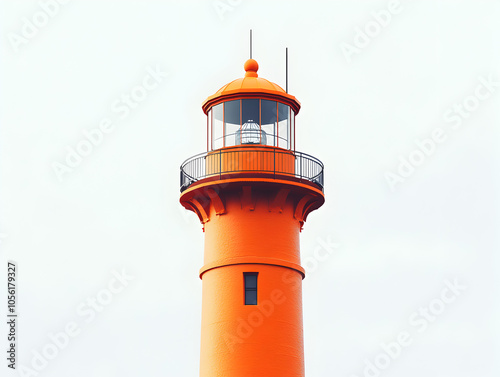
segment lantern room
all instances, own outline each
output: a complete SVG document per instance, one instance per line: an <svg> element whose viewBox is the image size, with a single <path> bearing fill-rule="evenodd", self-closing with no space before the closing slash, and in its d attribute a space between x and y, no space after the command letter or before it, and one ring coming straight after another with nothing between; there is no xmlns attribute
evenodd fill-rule
<svg viewBox="0 0 500 377"><path fill-rule="evenodd" d="M287 93L279 86L265 79L258 77L258 63L250 58L245 64L245 77L233 81L223 87L204 102L203 109L207 117L207 152L227 147L240 146L268 146L281 148L289 150L295 150L295 116L300 108L300 103L292 96Z"/></svg>
<svg viewBox="0 0 500 377"><path fill-rule="evenodd" d="M208 112L207 139L208 151L231 146L255 144L265 145L295 150L294 140L294 113L290 106L278 101L254 98L246 98L222 102L212 107Z"/></svg>

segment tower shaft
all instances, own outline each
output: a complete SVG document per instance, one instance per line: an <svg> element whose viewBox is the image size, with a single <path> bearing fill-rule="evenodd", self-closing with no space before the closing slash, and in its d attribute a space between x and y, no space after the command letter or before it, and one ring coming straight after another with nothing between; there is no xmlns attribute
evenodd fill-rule
<svg viewBox="0 0 500 377"><path fill-rule="evenodd" d="M215 206L210 206L209 221L205 223L205 266L200 270L203 283L201 353L200 377L238 376L249 377L304 376L304 359L302 325L302 300L301 293L303 270L300 266L299 235L301 224L294 216L296 198L288 197L289 189L256 188L251 186L219 191L220 198L225 207L224 213L217 215ZM245 305L245 274L257 274L256 305Z"/></svg>

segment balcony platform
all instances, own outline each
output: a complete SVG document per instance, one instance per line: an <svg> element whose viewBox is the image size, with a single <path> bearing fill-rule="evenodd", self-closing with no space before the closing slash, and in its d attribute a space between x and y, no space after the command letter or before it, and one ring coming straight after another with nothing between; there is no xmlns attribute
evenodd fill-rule
<svg viewBox="0 0 500 377"><path fill-rule="evenodd" d="M240 146L220 149L200 154L187 159L180 167L180 189L182 193L195 183L199 184L217 181L252 180L256 181L261 180L265 181L274 180L294 182L311 185L323 192L324 176L324 167L322 162L316 158L301 152L281 148L258 145L260 146Z"/></svg>

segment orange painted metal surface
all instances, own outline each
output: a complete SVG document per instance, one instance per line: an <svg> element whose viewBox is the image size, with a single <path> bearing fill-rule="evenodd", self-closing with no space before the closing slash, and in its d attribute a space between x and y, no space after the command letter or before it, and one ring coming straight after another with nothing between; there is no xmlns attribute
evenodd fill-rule
<svg viewBox="0 0 500 377"><path fill-rule="evenodd" d="M207 176L223 173L240 172L254 172L258 171L272 173L276 172L286 174L295 175L295 157L293 151L279 148L263 146L253 147L237 146L223 148L219 150L208 152L205 162Z"/></svg>
<svg viewBox="0 0 500 377"><path fill-rule="evenodd" d="M291 106L297 115L301 106L299 101L292 95L289 94L278 85L258 76L257 72L258 68L257 62L252 59L248 59L244 66L246 72L245 77L236 79L220 88L216 93L209 97L202 103L202 108L206 115L209 109L213 106L221 102L235 98L251 98L274 99L278 97L280 101Z"/></svg>
<svg viewBox="0 0 500 377"><path fill-rule="evenodd" d="M299 273L276 266L247 264L249 265L238 265L211 270L205 273L203 279L203 304L200 373L201 377L303 377L304 373L301 287L302 277ZM243 305L243 272L259 272L258 279L259 290L258 295L259 305Z"/></svg>
<svg viewBox="0 0 500 377"><path fill-rule="evenodd" d="M317 186L309 182L301 182L298 180L293 180L292 177L283 177L284 179L272 179L261 177L256 173L252 174L248 174L238 173L240 174L225 176L221 179L216 179L210 178L201 180L192 185L181 194L180 202L186 209L190 210L189 202L193 196L199 195L199 190L203 191L215 184L220 185L224 187L239 183L243 183L255 185L266 184L272 184L290 186L302 192L303 196L305 191L312 191L312 194L317 196L320 201L319 208L324 202L324 194Z"/></svg>
<svg viewBox="0 0 500 377"><path fill-rule="evenodd" d="M294 206L292 202L284 202L280 210L270 211L268 194L264 191L253 192L253 209L243 208L241 194L237 191L224 193L225 213L218 216L212 206L209 215L210 220L205 224L205 265L211 267L203 272L203 299L200 376L205 377L227 376L250 377L304 376L301 294L303 271L300 267L299 239L300 225L298 220L294 218ZM243 272L258 272L258 305L244 305Z"/></svg>

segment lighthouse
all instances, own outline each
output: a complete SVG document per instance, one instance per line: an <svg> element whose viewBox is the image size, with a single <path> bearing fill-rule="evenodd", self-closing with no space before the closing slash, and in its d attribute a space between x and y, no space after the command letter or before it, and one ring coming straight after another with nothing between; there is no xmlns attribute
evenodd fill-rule
<svg viewBox="0 0 500 377"><path fill-rule="evenodd" d="M324 203L323 184L323 163L316 158L296 150L295 121L301 106L297 99L279 86L259 76L257 60L249 59L244 64L245 75L225 85L203 102L202 108L207 117L206 130L206 151L186 160L180 167L180 203L198 216L205 234L204 261L199 273L202 283L202 305L200 377L305 377L304 358L302 304L302 282L306 273L300 262L299 236L308 215Z"/></svg>

